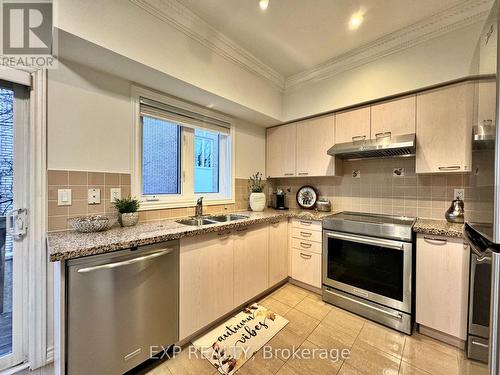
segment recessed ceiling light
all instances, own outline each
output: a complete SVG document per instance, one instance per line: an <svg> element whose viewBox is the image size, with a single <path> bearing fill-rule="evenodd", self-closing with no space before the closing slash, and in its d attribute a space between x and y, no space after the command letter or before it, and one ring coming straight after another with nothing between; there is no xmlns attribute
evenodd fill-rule
<svg viewBox="0 0 500 375"><path fill-rule="evenodd" d="M349 28L352 30L354 30L358 28L362 23L364 19L364 15L362 11L358 11L351 16L349 23Z"/></svg>
<svg viewBox="0 0 500 375"><path fill-rule="evenodd" d="M269 0L260 0L259 2L259 6L262 11L263 9L263 11L267 9L269 4Z"/></svg>

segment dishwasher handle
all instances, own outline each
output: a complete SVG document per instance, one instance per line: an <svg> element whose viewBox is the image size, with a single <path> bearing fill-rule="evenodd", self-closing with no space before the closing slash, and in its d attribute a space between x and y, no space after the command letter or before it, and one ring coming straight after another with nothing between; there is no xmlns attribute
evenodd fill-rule
<svg viewBox="0 0 500 375"><path fill-rule="evenodd" d="M169 248L150 254L133 258L128 260L111 263L95 266L90 267L82 268L77 271L79 273L87 273L99 270L108 269L112 269L116 268L130 265L141 262L147 260L159 257L173 252L175 250L172 248Z"/></svg>

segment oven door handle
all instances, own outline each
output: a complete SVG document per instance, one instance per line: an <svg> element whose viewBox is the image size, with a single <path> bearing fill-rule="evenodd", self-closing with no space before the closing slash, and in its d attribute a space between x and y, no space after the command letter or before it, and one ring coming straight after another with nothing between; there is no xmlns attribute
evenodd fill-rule
<svg viewBox="0 0 500 375"><path fill-rule="evenodd" d="M327 232L326 235L331 238L353 242L376 246L398 250L404 251L404 244L394 241L375 238L370 238L337 233Z"/></svg>

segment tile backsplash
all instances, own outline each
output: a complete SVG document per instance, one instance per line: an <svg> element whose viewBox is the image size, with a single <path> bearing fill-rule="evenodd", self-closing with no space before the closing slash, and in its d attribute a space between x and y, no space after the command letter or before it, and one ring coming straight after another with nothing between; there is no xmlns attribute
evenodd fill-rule
<svg viewBox="0 0 500 375"><path fill-rule="evenodd" d="M465 189L465 207L467 212L467 203L474 199L474 191L471 187L470 180L470 174L448 174L416 175L415 170L415 157L401 158L373 159L343 161L342 175L334 177L272 179L271 183L274 189L281 188L288 192L288 203L291 208L297 208L295 196L299 188L304 185L311 185L317 188L320 196L328 197L332 203L332 210L337 211L346 210L385 214L413 216L424 218L444 219L444 215L454 197L454 189Z"/></svg>
<svg viewBox="0 0 500 375"><path fill-rule="evenodd" d="M100 214L117 214L111 203L110 188L121 188L122 198L131 194L131 174L125 174L102 172L70 171L63 170L48 170L48 231L69 230L68 218L85 215ZM233 212L237 210L246 210L248 206L248 188L246 179L235 179L235 204L204 206L204 212L208 214L227 212ZM194 207L178 208L140 211L139 220L143 222L169 218L174 218L194 215ZM57 206L57 189L72 189L72 206ZM101 192L101 203L96 205L88 205L87 200L87 193L89 188L99 188Z"/></svg>

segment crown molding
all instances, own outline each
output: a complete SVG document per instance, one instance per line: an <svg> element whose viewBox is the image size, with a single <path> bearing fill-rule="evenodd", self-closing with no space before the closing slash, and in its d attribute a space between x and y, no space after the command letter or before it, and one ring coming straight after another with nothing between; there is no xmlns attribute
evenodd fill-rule
<svg viewBox="0 0 500 375"><path fill-rule="evenodd" d="M152 15L167 23L189 37L197 41L207 48L221 56L237 64L246 70L268 81L282 92L285 86L285 77L275 70L264 63L252 54L238 45L232 40L216 29L176 0L128 0Z"/></svg>
<svg viewBox="0 0 500 375"><path fill-rule="evenodd" d="M285 90L291 90L308 83L321 81L340 73L374 61L394 53L399 52L442 35L487 19L494 0L467 0L416 23L356 48L307 70L288 77L285 82Z"/></svg>

